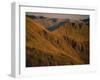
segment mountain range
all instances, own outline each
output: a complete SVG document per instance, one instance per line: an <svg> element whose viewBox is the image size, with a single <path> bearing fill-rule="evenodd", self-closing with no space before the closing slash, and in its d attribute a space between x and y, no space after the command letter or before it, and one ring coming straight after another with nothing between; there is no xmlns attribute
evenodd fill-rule
<svg viewBox="0 0 100 80"><path fill-rule="evenodd" d="M43 66L50 66L67 65L76 65L89 64L89 26L84 20L78 21L71 21L68 19L64 19L52 18L40 16L28 16L30 15L26 16L26 67Z"/></svg>

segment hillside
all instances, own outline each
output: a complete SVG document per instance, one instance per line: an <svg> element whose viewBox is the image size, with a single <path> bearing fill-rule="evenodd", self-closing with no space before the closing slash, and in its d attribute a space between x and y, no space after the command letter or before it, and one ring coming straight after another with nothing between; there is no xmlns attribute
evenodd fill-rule
<svg viewBox="0 0 100 80"><path fill-rule="evenodd" d="M71 65L84 64L88 64L89 62L89 40L88 37L90 36L86 34L88 34L89 26L85 24L76 23L76 21L74 25L72 23L68 22L64 22L64 20L59 20L58 23L56 19L51 19L43 17L34 17L27 16L26 19L26 67L43 66L50 66L67 65ZM50 27L51 25L56 26L55 28L51 30ZM81 27L78 26L81 25Z"/></svg>

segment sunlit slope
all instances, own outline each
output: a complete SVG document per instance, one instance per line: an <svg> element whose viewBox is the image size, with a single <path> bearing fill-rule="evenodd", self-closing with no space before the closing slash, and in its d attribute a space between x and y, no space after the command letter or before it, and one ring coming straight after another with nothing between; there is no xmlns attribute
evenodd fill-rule
<svg viewBox="0 0 100 80"><path fill-rule="evenodd" d="M66 26L58 28L57 30L53 31L52 32L46 29L45 28L41 23L42 22L35 19L32 19L28 17L26 17L26 61L27 67L38 66L45 66L64 65L79 64L83 64L85 63L85 59L81 57L80 52L76 50L76 49L71 46L72 45L73 45L71 41L69 40L75 40L75 42L78 42L76 37L75 39L74 37L73 36L73 34L71 34L69 30L69 33ZM72 37L72 38L69 37ZM83 40L84 42L84 39Z"/></svg>
<svg viewBox="0 0 100 80"><path fill-rule="evenodd" d="M68 47L69 48L71 48L68 50L73 49L72 51L76 51L74 52L77 53L80 57L81 55L81 59L83 59L85 63L89 63L89 25L83 24L82 23L80 28L77 24L76 29L75 26L72 26L71 23L67 23L63 26L65 27L60 27L52 32L53 33L57 35L62 39L63 39L62 42L60 41L62 44L60 46L63 44L65 44L64 42L66 42ZM63 47L65 48L66 51L67 48L63 46L65 45L63 45L61 48Z"/></svg>

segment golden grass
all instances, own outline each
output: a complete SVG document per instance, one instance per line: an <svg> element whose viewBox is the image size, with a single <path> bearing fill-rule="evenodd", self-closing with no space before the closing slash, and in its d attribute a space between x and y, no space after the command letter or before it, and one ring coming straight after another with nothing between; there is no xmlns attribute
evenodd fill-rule
<svg viewBox="0 0 100 80"><path fill-rule="evenodd" d="M34 66L39 66L40 63L40 66L43 66L43 63L45 67L45 65L49 65L49 67L51 62L52 64L50 65L60 65L62 63L63 65L70 64L82 64L86 63L84 61L79 54L73 47L68 44L71 44L65 41L67 40L64 40L63 36L65 36L69 38L69 40L71 39L75 41L75 42L81 44L84 40L88 41L88 36L90 36L86 34L88 34L88 29L86 25L83 26L86 26L81 28L83 29L77 30L79 29L73 30L73 28L69 26L61 27L60 28L56 30L51 32L44 28L42 24L41 25L40 20L38 23L38 20L32 20L31 18L27 17L26 18L26 51L27 57L26 55L27 61L28 62L26 64L30 63L31 64ZM49 55L50 56L52 56L52 58L48 60ZM39 64L37 60L39 59Z"/></svg>

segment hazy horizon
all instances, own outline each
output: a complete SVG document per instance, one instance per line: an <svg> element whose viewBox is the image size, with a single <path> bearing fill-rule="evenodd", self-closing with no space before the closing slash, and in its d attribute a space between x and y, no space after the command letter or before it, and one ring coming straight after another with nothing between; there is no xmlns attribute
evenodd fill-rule
<svg viewBox="0 0 100 80"><path fill-rule="evenodd" d="M26 15L31 15L38 16L42 16L52 18L60 18L65 19L78 20L85 19L89 19L89 15L85 15L75 14L64 14L52 13L38 13L30 12L26 12Z"/></svg>

